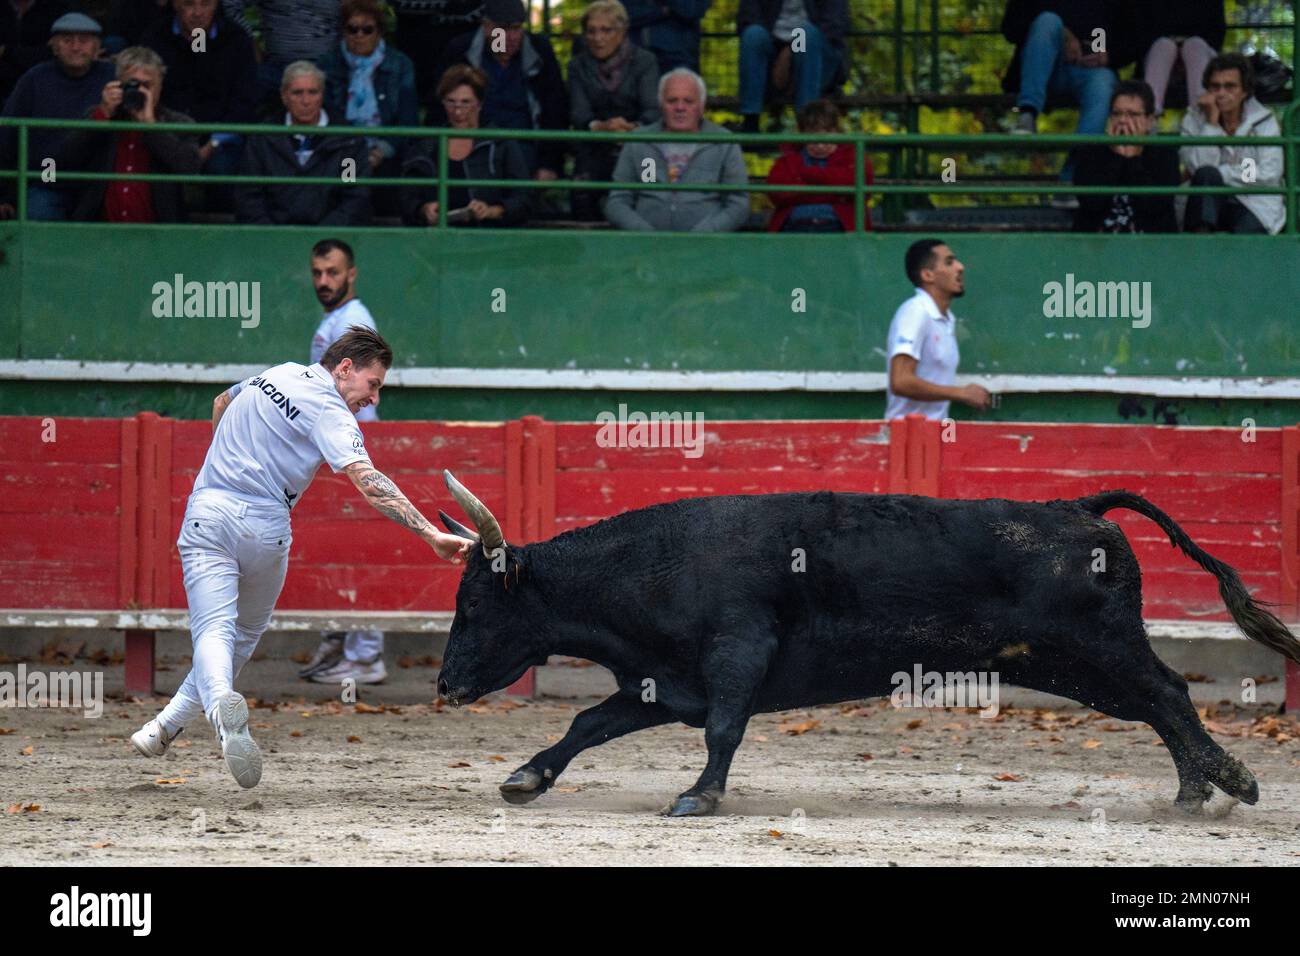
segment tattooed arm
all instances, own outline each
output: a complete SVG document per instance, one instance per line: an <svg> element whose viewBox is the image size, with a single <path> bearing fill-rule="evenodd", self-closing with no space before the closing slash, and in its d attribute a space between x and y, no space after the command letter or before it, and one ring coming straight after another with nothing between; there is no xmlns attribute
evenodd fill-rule
<svg viewBox="0 0 1300 956"><path fill-rule="evenodd" d="M212 423L214 434L221 417L233 399L233 396L230 390L225 390L213 400Z"/></svg>
<svg viewBox="0 0 1300 956"><path fill-rule="evenodd" d="M468 539L442 532L431 524L386 475L374 468L370 461L359 461L347 466L344 470L358 490L374 508L400 525L414 532L431 546L439 556L454 563L460 563L467 555L474 543Z"/></svg>

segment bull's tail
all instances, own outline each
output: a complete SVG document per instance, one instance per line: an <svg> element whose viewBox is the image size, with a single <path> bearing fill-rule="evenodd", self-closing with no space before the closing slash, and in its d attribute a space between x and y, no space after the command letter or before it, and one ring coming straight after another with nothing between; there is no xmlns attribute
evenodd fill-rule
<svg viewBox="0 0 1300 956"><path fill-rule="evenodd" d="M1247 637L1266 646L1300 665L1300 643L1283 622L1249 594L1235 570L1204 551L1166 514L1146 499L1131 492L1116 490L1078 499L1079 506L1099 517L1111 509L1122 508L1142 514L1158 525L1169 537L1172 545L1176 546L1203 568L1218 579L1220 594L1235 623Z"/></svg>

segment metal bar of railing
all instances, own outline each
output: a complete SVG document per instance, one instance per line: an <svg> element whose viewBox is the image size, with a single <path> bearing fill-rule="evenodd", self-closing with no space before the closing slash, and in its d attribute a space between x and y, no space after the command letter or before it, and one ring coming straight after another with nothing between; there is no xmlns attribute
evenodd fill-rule
<svg viewBox="0 0 1300 956"><path fill-rule="evenodd" d="M20 223L26 221L28 202L27 183L28 149L29 134L27 125L19 125L17 132L17 154L16 217Z"/></svg>
<svg viewBox="0 0 1300 956"><path fill-rule="evenodd" d="M447 182L449 173L448 138L441 135L438 139L439 148L438 179L439 212L438 227L444 229L450 226L447 216L449 211L448 204L449 187Z"/></svg>
<svg viewBox="0 0 1300 956"><path fill-rule="evenodd" d="M702 132L691 136L696 141L744 144L782 142L834 142L854 145L856 176L852 186L770 186L766 184L595 183L590 181L456 180L463 186L531 189L658 190L697 192L813 192L853 194L855 205L855 225L863 225L861 205L868 194L933 195L945 193L955 195L1114 195L1115 186L1082 187L1063 182L1034 185L1018 183L982 184L950 183L875 184L867 189L862 162L869 147L958 145L970 147L969 152L1037 149L1047 144L1122 143L1171 146L1186 143L1241 146L1241 139L1229 136L1188 138L1157 135L1118 137L1104 135L1044 134L1032 138L1007 134L792 134L780 136ZM1279 186L1162 186L1128 187L1123 191L1135 195L1209 195L1282 194L1287 205L1288 232L1296 233L1297 153L1294 123L1300 104L1296 101L1284 113L1281 137L1252 137L1252 145L1283 147L1288 175ZM469 131L443 128L376 127L366 130L369 135L437 138L439 145L438 178L360 178L355 184L386 187L437 184L441 211L445 212L449 187L447 140ZM2 175L18 179L18 214L23 221L28 211L27 184L41 174L29 168L29 131L34 128L104 128L104 121L10 118L0 118L0 126L16 126L19 144L17 170ZM567 131L474 129L473 137L525 140L561 140L674 142L682 139L679 133L636 134ZM130 179L145 182L257 183L269 185L340 185L339 177L255 176L151 173L131 175ZM115 123L115 131L134 129L188 133L217 130L257 135L283 134L294 127L243 124L135 123ZM123 178L118 172L59 171L64 181L110 181Z"/></svg>
<svg viewBox="0 0 1300 956"><path fill-rule="evenodd" d="M854 232L863 232L866 228L866 220L865 205L866 195L864 190L865 184L865 143L860 139L854 146L855 179L854 186Z"/></svg>

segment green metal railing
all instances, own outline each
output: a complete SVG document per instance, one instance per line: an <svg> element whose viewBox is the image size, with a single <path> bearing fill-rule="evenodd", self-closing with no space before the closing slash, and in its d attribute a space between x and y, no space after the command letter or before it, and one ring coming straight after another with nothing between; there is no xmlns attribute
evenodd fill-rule
<svg viewBox="0 0 1300 956"><path fill-rule="evenodd" d="M360 169L352 182L344 177L252 176L189 174L131 174L130 181L169 183L267 185L321 185L359 187L437 186L439 207L445 213L451 186L537 190L598 190L833 194L854 196L856 231L865 229L864 203L871 195L1115 195L1114 186L1079 187L1066 183L963 183L958 175L955 182L865 184L864 163L868 151L954 147L976 152L1041 150L1045 147L1066 148L1079 145L1120 143L1156 146L1211 145L1243 145L1243 138L1154 135L1121 138L1104 135L1040 134L1032 137L1008 134L773 134L689 133L691 141L772 147L779 143L834 142L854 146L856 177L853 186L796 186L760 184L692 184L649 182L614 183L579 180L529 180L449 179L447 140L468 135L483 139L611 143L636 142L682 142L683 133L639 134L541 130L456 129L419 127L341 128L339 134L411 139L432 138L439 140L437 177L368 177ZM1284 182L1276 186L1161 186L1127 187L1123 191L1131 195L1284 195L1287 233L1296 234L1296 194L1300 173L1294 124L1299 102L1293 102L1283 114L1281 137L1251 137L1248 144L1284 149ZM0 118L0 127L17 127L17 170L0 170L0 179L17 179L17 219L27 220L27 184L42 178L42 171L28 168L29 138L31 129L93 129L106 132L107 121ZM246 135L285 135L298 131L320 136L320 127L291 127L279 125L112 122L112 131L162 131L185 134L224 132ZM55 171L56 183L122 180L117 172ZM448 228L446 214L440 216L437 228Z"/></svg>

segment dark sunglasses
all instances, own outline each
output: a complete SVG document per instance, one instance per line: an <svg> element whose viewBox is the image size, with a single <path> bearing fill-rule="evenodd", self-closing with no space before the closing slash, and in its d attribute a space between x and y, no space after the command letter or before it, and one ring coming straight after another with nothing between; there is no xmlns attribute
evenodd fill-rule
<svg viewBox="0 0 1300 956"><path fill-rule="evenodd" d="M364 25L349 25L345 26L345 32L350 35L363 35L368 36L374 34L377 29L373 24L368 24Z"/></svg>

